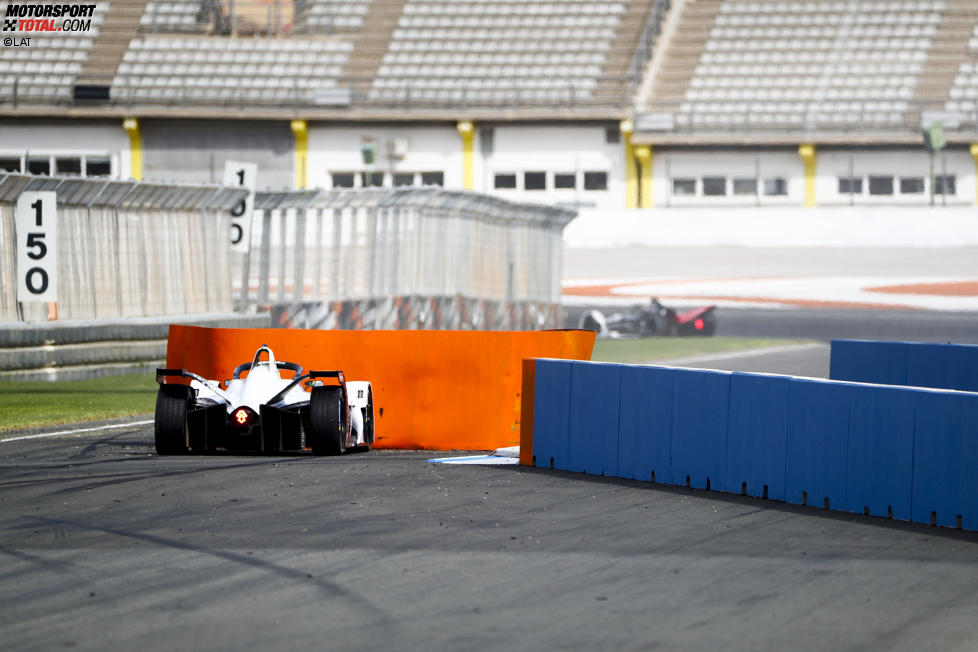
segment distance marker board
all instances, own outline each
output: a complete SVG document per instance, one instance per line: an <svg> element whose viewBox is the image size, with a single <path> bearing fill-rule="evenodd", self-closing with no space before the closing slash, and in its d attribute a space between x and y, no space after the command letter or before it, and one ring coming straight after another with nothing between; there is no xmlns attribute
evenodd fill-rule
<svg viewBox="0 0 978 652"><path fill-rule="evenodd" d="M17 300L22 303L35 302L57 302L57 269L58 265L56 193L52 191L29 191L21 194L17 201L15 209L15 219L17 250L17 273L18 279Z"/></svg>

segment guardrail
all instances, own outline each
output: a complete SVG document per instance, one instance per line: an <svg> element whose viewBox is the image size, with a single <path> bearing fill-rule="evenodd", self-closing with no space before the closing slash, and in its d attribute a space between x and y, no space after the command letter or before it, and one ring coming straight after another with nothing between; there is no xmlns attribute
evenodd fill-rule
<svg viewBox="0 0 978 652"><path fill-rule="evenodd" d="M165 317L69 322L46 322L26 328L19 324L0 324L0 381L53 381L76 380L138 372L151 373L154 368L162 366L167 353L167 339L171 323L211 327L262 328L269 326L269 315L206 315L170 315Z"/></svg>

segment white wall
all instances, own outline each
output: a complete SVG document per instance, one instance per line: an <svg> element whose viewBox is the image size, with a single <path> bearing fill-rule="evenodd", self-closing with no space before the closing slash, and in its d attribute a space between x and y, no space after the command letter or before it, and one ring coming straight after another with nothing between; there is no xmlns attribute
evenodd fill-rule
<svg viewBox="0 0 978 652"><path fill-rule="evenodd" d="M774 151L754 150L732 151L727 150L713 151L701 149L689 150L661 150L653 149L653 203L654 207L685 206L718 206L799 205L804 201L803 163L797 151L779 150ZM787 196L765 196L760 185L757 195L734 195L733 183L735 178L776 178L784 178L787 182ZM702 177L721 176L727 179L727 196L704 196ZM688 196L674 193L672 179L689 178L696 179L696 195Z"/></svg>
<svg viewBox="0 0 978 652"><path fill-rule="evenodd" d="M653 164L653 203L654 207L713 206L802 206L804 202L804 175L803 162L796 149L784 150L711 150L698 148L686 150L655 149ZM854 149L850 150L816 149L816 202L817 206L928 205L930 201L929 156L922 147L881 150ZM957 149L940 153L935 162L935 174L955 176L955 193L946 197L936 195L936 204L974 206L976 197L976 178L974 162L968 151ZM753 178L784 177L787 181L787 196L737 196L733 194L733 180L738 177ZM710 176L727 177L727 196L704 196L702 178ZM869 185L869 176L889 176L893 178L893 195L871 195ZM862 179L862 193L853 195L839 192L839 178L851 175ZM696 195L688 196L674 194L672 181L677 178L696 178ZM900 181L902 177L923 178L925 188L922 193L906 194L901 192Z"/></svg>
<svg viewBox="0 0 978 652"><path fill-rule="evenodd" d="M951 247L978 246L978 208L959 206L948 207L912 206L865 206L808 208L798 207L680 207L643 210L584 210L565 228L563 240L566 247L583 249L637 246L662 247L703 247L726 246L751 247Z"/></svg>
<svg viewBox="0 0 978 652"><path fill-rule="evenodd" d="M481 178L477 167L476 187L488 193L519 201L532 201L553 204L578 204L606 208L622 208L625 204L624 143L606 143L606 127L602 125L515 125L494 127L494 151L484 160ZM548 189L543 191L522 191L522 173L527 171L544 171L548 173L547 182ZM608 186L606 191L588 191L583 189L583 173L587 171L602 171L608 173ZM497 190L493 188L494 176L496 172L517 173L518 190ZM577 190L558 190L553 188L553 173L577 173Z"/></svg>
<svg viewBox="0 0 978 652"><path fill-rule="evenodd" d="M130 178L129 138L120 120L114 121L83 120L48 122L42 120L22 121L10 121L0 124L0 157L21 156L28 152L31 157L58 156L110 156L113 178Z"/></svg>
<svg viewBox="0 0 978 652"><path fill-rule="evenodd" d="M816 172L816 197L818 205L826 206L865 205L881 204L930 205L929 156L922 146L918 148L881 151L823 151L818 153ZM956 176L955 194L946 196L947 205L964 205L975 204L975 162L968 151L952 150L939 153L935 161L935 175L947 174ZM869 191L868 180L869 175L885 175L894 177L894 196L872 196ZM864 178L862 193L851 198L848 193L839 193L838 177L849 177L851 168L855 176ZM924 192L919 194L901 194L898 180L902 177L916 177L924 179ZM940 204L945 198L938 194L934 200Z"/></svg>
<svg viewBox="0 0 978 652"><path fill-rule="evenodd" d="M476 123L475 127L474 160L474 190L514 200L552 204L563 203L615 208L624 206L624 185L623 144L605 143L605 127L600 125L562 125L493 126L492 151L486 155L481 138L482 129L488 126ZM368 170L362 161L361 146L365 139L372 139L377 145L377 159L373 167L375 173L443 171L445 188L461 189L463 184L462 140L455 123L434 126L382 125L309 126L309 186L330 187L332 172L362 172ZM547 172L547 189L542 191L523 191L523 174L526 170ZM583 191L583 175L585 171L607 172L608 188L604 191ZM557 190L552 187L555 173L576 173L578 190ZM517 190L495 190L494 175L498 172L517 173ZM407 153L402 159L388 158L385 143L396 138L407 138Z"/></svg>
<svg viewBox="0 0 978 652"><path fill-rule="evenodd" d="M376 126L366 124L339 126L309 126L308 182L310 187L331 187L330 172L357 172L368 171L362 161L361 148L364 139L372 139L376 142L377 158L373 168L374 173L385 173L443 171L445 175L445 186L452 189L462 188L462 139L454 124L439 126L413 126L409 124L392 126ZM385 143L395 138L406 138L408 142L407 152L403 159L389 158L385 151Z"/></svg>

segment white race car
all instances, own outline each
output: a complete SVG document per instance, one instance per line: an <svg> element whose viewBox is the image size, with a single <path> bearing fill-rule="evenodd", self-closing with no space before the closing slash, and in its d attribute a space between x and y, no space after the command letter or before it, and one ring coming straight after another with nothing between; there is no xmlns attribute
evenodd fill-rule
<svg viewBox="0 0 978 652"><path fill-rule="evenodd" d="M314 371L304 374L301 366L296 363L276 361L271 349L263 345L257 351L252 361L239 365L223 386L217 380L209 380L183 369L157 369L157 381L160 385L155 411L155 443L158 454L167 455L223 449L232 451L281 452L310 450L315 455L339 455L350 449L367 450L374 441L374 424L372 386L368 381L346 381L342 371ZM283 378L281 371L293 372L291 378Z"/></svg>

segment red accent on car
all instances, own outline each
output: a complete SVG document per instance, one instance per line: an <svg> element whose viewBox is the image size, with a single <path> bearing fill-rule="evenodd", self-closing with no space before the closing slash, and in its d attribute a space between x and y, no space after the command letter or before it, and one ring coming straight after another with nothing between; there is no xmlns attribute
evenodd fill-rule
<svg viewBox="0 0 978 652"><path fill-rule="evenodd" d="M235 419L238 424L242 425L246 424L249 419L249 413L244 409L240 409L235 412Z"/></svg>
<svg viewBox="0 0 978 652"><path fill-rule="evenodd" d="M704 325L704 320L700 318L699 318L694 321L694 326L696 330L703 330L705 323Z"/></svg>

